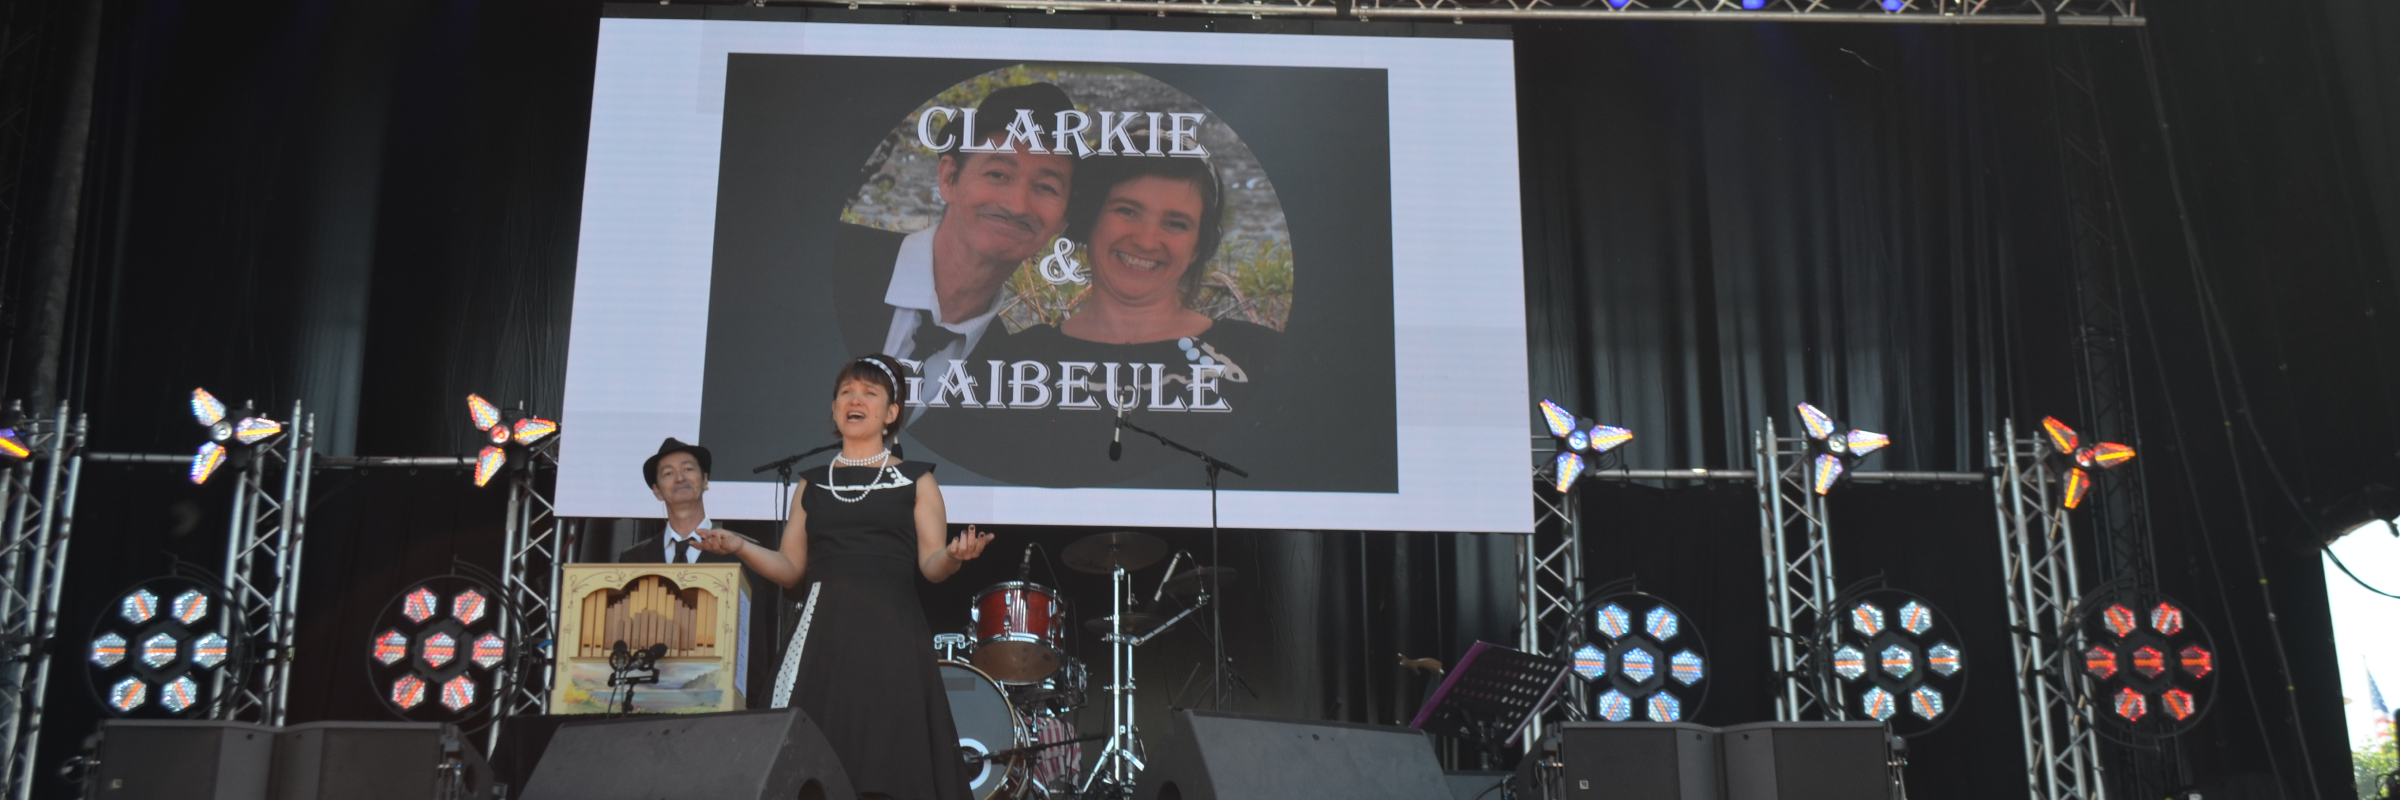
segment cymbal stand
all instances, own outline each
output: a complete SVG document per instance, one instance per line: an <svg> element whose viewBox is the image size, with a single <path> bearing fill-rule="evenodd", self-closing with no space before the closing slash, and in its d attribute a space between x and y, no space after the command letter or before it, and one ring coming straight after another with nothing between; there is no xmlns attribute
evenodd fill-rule
<svg viewBox="0 0 2400 800"><path fill-rule="evenodd" d="M1111 697L1111 733L1105 746L1078 791L1081 796L1091 798L1096 786L1106 774L1109 795L1130 797L1134 777L1146 767L1142 757L1142 745L1135 722L1134 650L1210 603L1206 597L1139 636L1129 636L1123 627L1132 592L1130 572L1119 566L1112 570L1112 610L1109 633L1103 638L1110 644L1112 680L1105 690Z"/></svg>

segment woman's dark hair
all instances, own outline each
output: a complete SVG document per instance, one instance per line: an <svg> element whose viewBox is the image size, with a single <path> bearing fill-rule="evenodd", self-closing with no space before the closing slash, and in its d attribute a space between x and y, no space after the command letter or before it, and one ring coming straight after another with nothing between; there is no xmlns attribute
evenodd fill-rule
<svg viewBox="0 0 2400 800"><path fill-rule="evenodd" d="M896 360L887 355L873 354L855 359L844 366L837 374L832 395L838 398L841 386L852 381L864 382L884 389L893 404L903 403L897 379L903 368ZM883 437L888 441L896 436L905 417L905 413L884 427Z"/></svg>
<svg viewBox="0 0 2400 800"><path fill-rule="evenodd" d="M1207 269L1223 238L1224 199L1221 185L1208 159L1169 157L1100 156L1089 158L1079 165L1071 198L1065 238L1088 245L1100 214L1105 210L1106 200L1116 187L1143 177L1159 177L1189 183L1198 189L1202 205L1192 263L1188 266L1178 282L1183 304L1187 309L1197 300Z"/></svg>

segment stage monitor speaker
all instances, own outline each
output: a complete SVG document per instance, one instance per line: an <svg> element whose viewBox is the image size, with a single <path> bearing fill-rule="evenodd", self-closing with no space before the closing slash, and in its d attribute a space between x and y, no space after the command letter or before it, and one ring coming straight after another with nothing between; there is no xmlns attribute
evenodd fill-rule
<svg viewBox="0 0 2400 800"><path fill-rule="evenodd" d="M276 736L272 727L238 722L169 720L107 720L101 725L96 764L87 775L88 796L97 800L268 800Z"/></svg>
<svg viewBox="0 0 2400 800"><path fill-rule="evenodd" d="M359 722L331 721L287 726L278 733L272 800L489 800L494 776L478 749L451 724L432 722Z"/></svg>
<svg viewBox="0 0 2400 800"><path fill-rule="evenodd" d="M1724 767L1726 800L1870 800L1892 796L1889 743L1881 723L1861 722L1799 722L1757 723L1726 727L1720 731Z"/></svg>
<svg viewBox="0 0 2400 800"><path fill-rule="evenodd" d="M791 709L634 717L559 725L522 793L523 800L744 800L753 799L855 800L853 789L823 734L804 711Z"/></svg>
<svg viewBox="0 0 2400 800"><path fill-rule="evenodd" d="M1262 800L1273 798L1408 800L1448 800L1449 792L1429 738L1423 732L1406 728L1334 722L1279 719L1219 712L1179 711L1168 735L1138 779L1136 797L1140 800Z"/></svg>
<svg viewBox="0 0 2400 800"><path fill-rule="evenodd" d="M1691 723L1619 723L1563 723L1545 737L1534 756L1523 760L1516 778L1517 796L1564 800L1721 800L1718 730Z"/></svg>

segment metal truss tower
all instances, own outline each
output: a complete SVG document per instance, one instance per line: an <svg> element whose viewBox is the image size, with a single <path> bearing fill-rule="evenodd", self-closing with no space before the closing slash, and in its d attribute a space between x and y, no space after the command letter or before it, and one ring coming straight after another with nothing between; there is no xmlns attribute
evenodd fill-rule
<svg viewBox="0 0 2400 800"><path fill-rule="evenodd" d="M32 788L50 664L81 464L85 424L78 416L70 425L67 405L61 403L54 417L21 421L14 428L32 453L0 474L0 506L5 506L5 550L0 552L0 747L0 758L8 759L0 774L8 799L27 800Z"/></svg>
<svg viewBox="0 0 2400 800"><path fill-rule="evenodd" d="M556 469L555 447L559 437L553 436L529 449L526 468L511 471L501 579L504 598L513 615L503 615L499 634L516 649L511 668L501 673L490 736L496 744L501 721L516 714L545 714L550 708L553 643L557 634L558 586L565 545L561 523L550 500L539 487L544 471Z"/></svg>
<svg viewBox="0 0 2400 800"><path fill-rule="evenodd" d="M1815 634L1837 596L1825 497L1811 490L1812 469L1806 438L1780 438L1771 419L1754 436L1754 449L1768 609L1769 651L1772 674L1783 682L1775 706L1777 720L1844 719L1840 703L1829 701L1814 648Z"/></svg>
<svg viewBox="0 0 2400 800"><path fill-rule="evenodd" d="M249 721L279 726L285 722L310 481L313 465L313 416L304 416L301 403L293 403L291 433L259 449L238 476L223 570L223 594L239 633L247 669L238 678L221 669L215 676L216 719Z"/></svg>
<svg viewBox="0 0 2400 800"><path fill-rule="evenodd" d="M2037 800L2100 800L2104 798L2098 742L2075 654L2069 648L2081 583L2075 557L2072 525L2064 510L2054 503L2049 487L2053 477L2043 463L2047 443L2036 438L2017 438L2013 421L2007 421L2002 433L1990 436L1990 468L2006 588L2013 661L2013 681L2024 740L2029 796Z"/></svg>
<svg viewBox="0 0 2400 800"><path fill-rule="evenodd" d="M1519 539L1517 573L1521 614L1517 647L1523 652L1563 657L1580 643L1578 619L1585 589L1578 494L1555 492L1556 479L1547 436L1535 440L1534 494L1536 517L1533 534ZM1588 690L1583 681L1569 681L1570 700L1558 704L1559 713L1568 721L1580 721L1589 705ZM1542 720L1538 717L1527 728L1522 744L1529 750L1542 737Z"/></svg>

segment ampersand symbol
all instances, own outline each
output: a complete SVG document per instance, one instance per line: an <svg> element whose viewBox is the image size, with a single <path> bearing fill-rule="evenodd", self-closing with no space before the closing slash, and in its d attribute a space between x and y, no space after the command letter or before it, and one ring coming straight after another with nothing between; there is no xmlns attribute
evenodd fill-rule
<svg viewBox="0 0 2400 800"><path fill-rule="evenodd" d="M1043 278L1053 285L1069 283L1084 284L1088 278L1081 269L1081 265L1073 256L1075 244L1063 237L1054 241L1053 253L1041 259L1039 266Z"/></svg>

